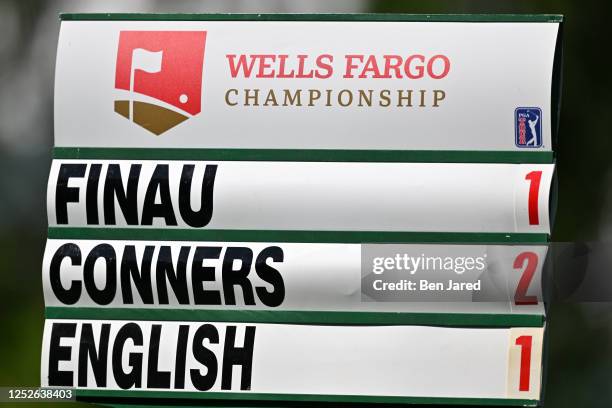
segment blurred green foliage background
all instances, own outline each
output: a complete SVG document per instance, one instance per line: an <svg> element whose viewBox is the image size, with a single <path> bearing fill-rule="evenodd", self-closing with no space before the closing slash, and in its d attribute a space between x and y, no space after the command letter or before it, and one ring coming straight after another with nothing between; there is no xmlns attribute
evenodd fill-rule
<svg viewBox="0 0 612 408"><path fill-rule="evenodd" d="M50 163L53 132L53 71L59 21L56 14L60 11L237 12L333 12L476 13L557 13L565 15L564 71L561 124L558 151L559 200L554 239L560 241L607 239L612 231L612 198L607 187L611 184L612 146L608 121L612 118L612 76L609 72L612 2L583 0L497 1L326 1L193 1L179 2L145 1L69 1L0 0L0 266L2 273L0 288L0 386L34 386L39 384L39 366L44 306L41 284L41 265L46 233L46 182ZM549 315L549 360L546 384L546 407L612 407L612 308L610 304L554 305Z"/></svg>

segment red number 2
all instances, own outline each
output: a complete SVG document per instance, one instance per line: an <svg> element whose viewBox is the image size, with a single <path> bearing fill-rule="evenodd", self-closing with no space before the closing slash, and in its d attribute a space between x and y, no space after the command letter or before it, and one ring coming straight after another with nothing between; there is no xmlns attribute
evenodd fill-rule
<svg viewBox="0 0 612 408"><path fill-rule="evenodd" d="M528 211L529 225L539 225L538 197L540 184L542 175L542 171L532 171L525 176L526 180L530 181L530 185L528 197Z"/></svg>
<svg viewBox="0 0 612 408"><path fill-rule="evenodd" d="M521 346L520 378L519 376L519 391L529 391L530 379L530 366L531 360L532 340L532 336L523 335L517 338L515 344Z"/></svg>
<svg viewBox="0 0 612 408"><path fill-rule="evenodd" d="M532 295L528 296L526 294L532 279L535 273L538 262L538 255L533 252L522 252L515 258L513 266L514 269L522 269L526 262L525 268L519 280L515 293L514 300L516 305L524 305L537 304L538 302L537 297Z"/></svg>

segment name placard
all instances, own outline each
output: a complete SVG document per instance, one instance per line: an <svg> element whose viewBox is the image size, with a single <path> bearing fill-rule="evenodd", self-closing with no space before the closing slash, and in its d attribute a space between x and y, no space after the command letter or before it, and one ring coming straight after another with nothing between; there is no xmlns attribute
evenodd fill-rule
<svg viewBox="0 0 612 408"><path fill-rule="evenodd" d="M540 245L467 245L433 244L385 245L229 242L53 240L47 242L43 264L43 284L46 308L55 308L55 314L107 317L126 316L147 316L148 320L165 318L215 319L279 322L381 324L386 323L468 325L468 320L454 314L478 314L471 320L476 324L512 324L521 320L488 318L487 314L544 315L541 290L542 272L548 247ZM446 320L436 314L447 314Z"/></svg>
<svg viewBox="0 0 612 408"><path fill-rule="evenodd" d="M490 232L550 233L549 208L549 195L554 165L536 164L390 163L239 162L84 160L53 160L48 187L48 214L50 226L171 228L237 230L355 231Z"/></svg>
<svg viewBox="0 0 612 408"><path fill-rule="evenodd" d="M539 395L540 385L543 328L482 329L411 326L382 326L374 327L287 325L191 322L62 320L46 320L41 367L42 386L71 386L83 391L80 396L135 395L146 398L148 391L155 399L183 397L208 400L222 399L300 401L371 402L416 402L448 397L448 403L465 398L473 398L477 404L488 400L516 400L520 404L533 404Z"/></svg>

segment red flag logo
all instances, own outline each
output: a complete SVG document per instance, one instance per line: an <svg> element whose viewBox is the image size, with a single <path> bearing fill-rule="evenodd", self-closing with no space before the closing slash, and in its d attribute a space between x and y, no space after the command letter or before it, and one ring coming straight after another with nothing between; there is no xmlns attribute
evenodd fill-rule
<svg viewBox="0 0 612 408"><path fill-rule="evenodd" d="M201 112L202 78L206 35L206 31L120 31L115 78L115 88L121 91L122 97L114 101L114 110L119 114L157 135L162 133Z"/></svg>

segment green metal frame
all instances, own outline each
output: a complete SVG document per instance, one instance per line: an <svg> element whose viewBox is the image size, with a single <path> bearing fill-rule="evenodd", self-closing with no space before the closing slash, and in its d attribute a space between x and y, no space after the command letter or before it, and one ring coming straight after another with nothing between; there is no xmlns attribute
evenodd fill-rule
<svg viewBox="0 0 612 408"><path fill-rule="evenodd" d="M262 401L279 402L329 403L400 404L428 404L464 405L511 406L536 406L539 401L526 399L475 398L410 397L382 396L336 395L299 394L280 394L244 392L240 393L232 392L195 392L175 391L105 390L80 390L76 389L77 399L112 398L123 398L123 403L133 399L138 401L144 398L151 398L157 401L167 399L189 399L197 401L207 400L214 404L215 401L232 401L241 402L248 406L250 402L257 402L259 407Z"/></svg>
<svg viewBox="0 0 612 408"><path fill-rule="evenodd" d="M187 148L102 148L80 147L54 147L52 156L56 159L152 160L205 160L228 161L294 161L317 162L398 162L469 163L500 163L523 164L549 164L554 162L553 152L547 151L488 151L426 150L349 150L327 149L237 149Z"/></svg>
<svg viewBox="0 0 612 408"><path fill-rule="evenodd" d="M167 321L194 321L240 323L262 323L312 325L373 325L377 326L398 325L438 326L443 327L506 328L515 327L544 327L546 316L539 314L520 314L500 313L496 314L474 313L382 312L302 311L266 310L236 310L140 308L120 308L46 307L45 312L46 319L121 320Z"/></svg>
<svg viewBox="0 0 612 408"><path fill-rule="evenodd" d="M162 20L173 21L382 21L413 22L492 22L496 23L515 22L559 23L563 21L563 16L556 14L412 14L378 13L343 14L332 13L328 14L224 14L154 13L60 13L60 19L66 21L158 21Z"/></svg>
<svg viewBox="0 0 612 408"><path fill-rule="evenodd" d="M84 239L115 240L151 240L174 241L217 241L240 242L283 242L306 243L446 243L497 244L544 244L549 242L549 235L545 233L519 233L459 232L411 232L389 231L306 231L284 230L229 230L207 229L153 228L122 228L106 227L102 228L86 227L48 227L48 239Z"/></svg>

